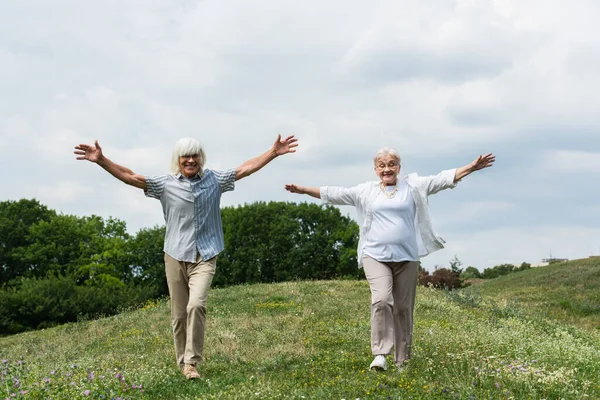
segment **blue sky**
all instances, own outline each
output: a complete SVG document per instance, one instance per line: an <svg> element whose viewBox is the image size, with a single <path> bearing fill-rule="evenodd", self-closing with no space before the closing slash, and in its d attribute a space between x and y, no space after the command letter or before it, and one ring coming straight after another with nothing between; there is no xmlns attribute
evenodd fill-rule
<svg viewBox="0 0 600 400"><path fill-rule="evenodd" d="M600 87L600 2L589 0L570 2L552 0L310 1L244 1L132 0L93 2L70 0L8 0L0 3L0 167L3 177L0 200L35 197L50 208L67 214L112 216L126 221L130 232L164 223L160 203L117 181L95 165L74 160L73 146L98 139L108 157L144 175L166 174L172 145L181 137L196 137L205 145L209 168L231 168L269 148L277 134L295 134L301 142L297 153L276 160L262 171L237 183L236 190L223 196L224 206L260 201L314 201L283 191L284 184L352 186L375 178L371 157L381 147L395 147L403 157L403 173L431 174L468 163L481 153L496 153L496 166L465 178L458 187L429 198L435 229L447 242L447 248L421 260L427 269L446 264L456 255L465 264L483 269L502 263L538 262L545 257L581 258L600 253L600 101L597 94ZM354 216L352 208L342 208L343 213Z"/></svg>

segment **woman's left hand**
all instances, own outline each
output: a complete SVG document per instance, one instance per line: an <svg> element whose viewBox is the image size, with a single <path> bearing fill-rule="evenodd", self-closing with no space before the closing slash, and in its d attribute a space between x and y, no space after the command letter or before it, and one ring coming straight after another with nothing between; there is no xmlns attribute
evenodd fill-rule
<svg viewBox="0 0 600 400"><path fill-rule="evenodd" d="M470 167L471 171L475 171L490 167L492 166L495 160L495 156L491 153L489 153L485 155L481 155L471 163Z"/></svg>
<svg viewBox="0 0 600 400"><path fill-rule="evenodd" d="M286 138L282 140L279 133L278 136L273 146L274 153L278 156L283 155L288 153L292 153L296 151L295 147L299 146L297 142L298 139L291 135Z"/></svg>

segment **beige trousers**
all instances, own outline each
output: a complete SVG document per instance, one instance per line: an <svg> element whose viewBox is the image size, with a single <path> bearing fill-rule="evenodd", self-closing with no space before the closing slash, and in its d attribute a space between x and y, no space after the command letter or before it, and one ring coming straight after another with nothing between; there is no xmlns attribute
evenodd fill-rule
<svg viewBox="0 0 600 400"><path fill-rule="evenodd" d="M165 253L165 268L171 303L171 318L177 362L181 368L186 364L200 364L203 358L204 338L206 322L206 306L208 293L216 268L216 257L204 262L198 254L196 263L175 260Z"/></svg>
<svg viewBox="0 0 600 400"><path fill-rule="evenodd" d="M398 366L411 357L413 323L413 315L418 275L418 262L407 261L403 262L379 262L369 257L363 257L363 266L371 291L371 346L373 355L389 355L395 348L394 360Z"/></svg>

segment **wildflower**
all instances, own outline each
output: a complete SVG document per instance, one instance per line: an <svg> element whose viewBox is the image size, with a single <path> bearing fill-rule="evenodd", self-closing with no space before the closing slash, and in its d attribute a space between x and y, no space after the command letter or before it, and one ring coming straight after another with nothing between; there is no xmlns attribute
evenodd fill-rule
<svg viewBox="0 0 600 400"><path fill-rule="evenodd" d="M17 377L15 378L14 379L14 386L19 387L21 382L20 383L20 379Z"/></svg>
<svg viewBox="0 0 600 400"><path fill-rule="evenodd" d="M8 360L7 359L3 359L2 362L4 364L8 364Z"/></svg>
<svg viewBox="0 0 600 400"><path fill-rule="evenodd" d="M18 366L22 365L22 360L18 360L16 361L17 365L20 365Z"/></svg>
<svg viewBox="0 0 600 400"><path fill-rule="evenodd" d="M90 381L94 379L95 376L93 372L89 372L88 374L88 378Z"/></svg>
<svg viewBox="0 0 600 400"><path fill-rule="evenodd" d="M495 387L499 389L500 387L500 385L497 381L495 384Z"/></svg>
<svg viewBox="0 0 600 400"><path fill-rule="evenodd" d="M88 396L91 392L90 390L85 390L83 393L84 396Z"/></svg>
<svg viewBox="0 0 600 400"><path fill-rule="evenodd" d="M22 395L24 395L28 393L28 391L26 390L21 390L20 393Z"/></svg>
<svg viewBox="0 0 600 400"><path fill-rule="evenodd" d="M54 375L56 371L54 370L53 370L49 372L51 373L49 374Z"/></svg>
<svg viewBox="0 0 600 400"><path fill-rule="evenodd" d="M50 382L50 378L46 377L44 379L43 377L43 381L46 383L49 383Z"/></svg>

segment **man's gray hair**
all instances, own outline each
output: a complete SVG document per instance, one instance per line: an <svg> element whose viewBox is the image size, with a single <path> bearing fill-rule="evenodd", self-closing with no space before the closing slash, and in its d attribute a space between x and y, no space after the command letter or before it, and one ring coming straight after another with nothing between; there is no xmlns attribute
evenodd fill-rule
<svg viewBox="0 0 600 400"><path fill-rule="evenodd" d="M395 149L387 147L385 147L378 150L373 159L374 163L375 163L381 158L387 155L391 156L397 160L400 165L401 161L401 158L399 154Z"/></svg>
<svg viewBox="0 0 600 400"><path fill-rule="evenodd" d="M206 161L206 156L202 146L198 140L191 138L181 138L175 145L172 155L171 163L170 168L172 173L175 174L180 173L179 157L184 156L190 156L196 154L200 157L199 162L201 172Z"/></svg>

